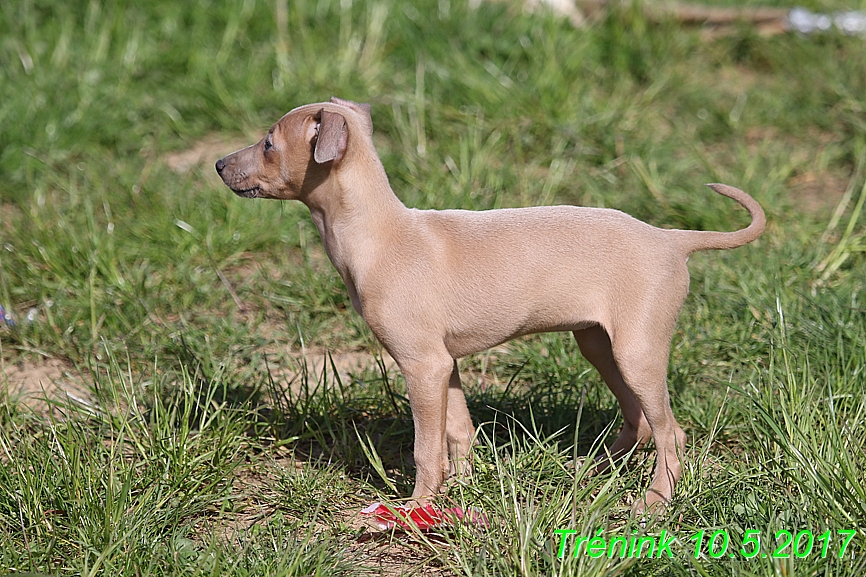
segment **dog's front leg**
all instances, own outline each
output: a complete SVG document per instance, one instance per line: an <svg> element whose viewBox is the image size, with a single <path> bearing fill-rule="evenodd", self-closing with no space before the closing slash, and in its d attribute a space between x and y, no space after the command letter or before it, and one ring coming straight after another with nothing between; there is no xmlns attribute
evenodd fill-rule
<svg viewBox="0 0 866 577"><path fill-rule="evenodd" d="M467 476L471 474L472 469L469 457L469 452L475 436L475 430L467 406L460 379L457 362L455 359L449 382L448 391L446 428L449 462L450 460L449 476Z"/></svg>
<svg viewBox="0 0 866 577"><path fill-rule="evenodd" d="M406 381L415 429L414 456L416 467L416 480L412 498L417 505L422 505L431 497L439 492L448 470L446 435L446 419L448 399L448 387L454 361L447 353L439 353L399 364Z"/></svg>

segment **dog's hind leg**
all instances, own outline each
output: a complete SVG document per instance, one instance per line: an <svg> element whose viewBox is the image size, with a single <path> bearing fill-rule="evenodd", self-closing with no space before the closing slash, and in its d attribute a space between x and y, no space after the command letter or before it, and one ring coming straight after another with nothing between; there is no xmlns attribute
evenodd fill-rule
<svg viewBox="0 0 866 577"><path fill-rule="evenodd" d="M671 331L661 330L656 334L648 335L637 333L615 334L612 348L613 354L623 379L637 400L650 427L657 452L657 460L651 484L644 498L635 502L634 511L639 512L666 505L672 498L675 486L681 477L682 469L680 458L686 446L687 437L672 413L667 383L667 373Z"/></svg>
<svg viewBox="0 0 866 577"><path fill-rule="evenodd" d="M599 454L596 458L596 472L603 472L609 468L611 461L621 458L634 448L643 446L651 437L652 431L638 400L626 384L614 359L610 339L606 331L599 324L586 329L574 331L574 335L583 356L595 367L618 401L623 415L624 422L621 432L606 453Z"/></svg>

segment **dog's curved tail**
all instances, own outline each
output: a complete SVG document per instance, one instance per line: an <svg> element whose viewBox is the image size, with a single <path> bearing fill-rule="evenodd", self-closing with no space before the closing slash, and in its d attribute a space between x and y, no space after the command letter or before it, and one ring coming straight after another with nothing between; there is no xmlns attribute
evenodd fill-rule
<svg viewBox="0 0 866 577"><path fill-rule="evenodd" d="M747 193L734 187L723 184L707 184L711 189L720 194L735 200L747 210L753 221L745 228L731 232L705 231L671 230L670 232L675 234L678 242L688 254L702 250L729 249L738 247L753 241L761 235L765 228L766 222L765 214L759 203Z"/></svg>

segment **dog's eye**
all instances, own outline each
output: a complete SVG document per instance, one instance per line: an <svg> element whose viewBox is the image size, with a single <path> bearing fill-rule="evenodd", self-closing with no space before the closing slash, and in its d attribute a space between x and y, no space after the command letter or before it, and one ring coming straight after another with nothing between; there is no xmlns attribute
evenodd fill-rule
<svg viewBox="0 0 866 577"><path fill-rule="evenodd" d="M267 138L265 140L263 149L266 152L272 149L273 147L272 139L270 133Z"/></svg>

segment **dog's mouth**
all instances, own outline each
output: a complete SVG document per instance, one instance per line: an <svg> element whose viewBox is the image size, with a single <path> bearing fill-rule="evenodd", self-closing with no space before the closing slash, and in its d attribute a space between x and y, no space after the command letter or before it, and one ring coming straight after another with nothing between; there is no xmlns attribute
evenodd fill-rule
<svg viewBox="0 0 866 577"><path fill-rule="evenodd" d="M233 192L237 195L244 198L258 198L261 194L262 191L260 186L256 186L249 188L236 188L232 187Z"/></svg>

